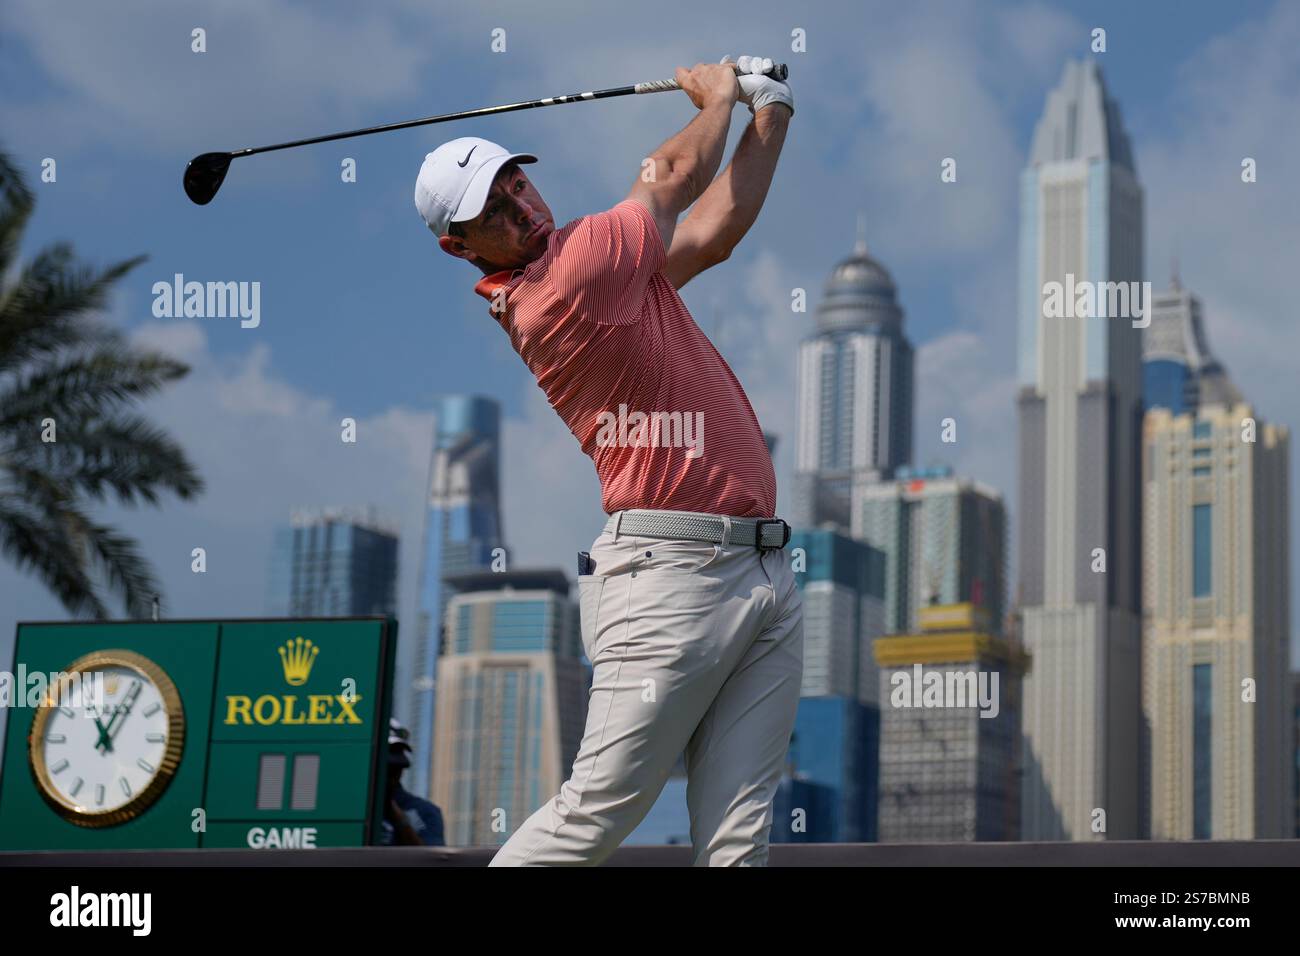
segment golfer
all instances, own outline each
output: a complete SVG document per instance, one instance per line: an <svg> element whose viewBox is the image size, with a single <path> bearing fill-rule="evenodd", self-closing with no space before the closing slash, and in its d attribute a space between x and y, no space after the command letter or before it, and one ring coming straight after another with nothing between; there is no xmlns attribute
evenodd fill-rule
<svg viewBox="0 0 1300 956"><path fill-rule="evenodd" d="M627 197L609 210L578 218L557 229L550 209L521 167L537 158L472 136L444 144L426 156L415 187L415 204L444 251L469 262L484 274L475 287L556 410L595 465L608 522L578 564L582 643L594 669L586 725L570 779L502 845L490 865L593 865L602 862L646 815L684 752L694 865L766 865L774 797L793 728L802 675L802 602L784 550L790 527L774 515L777 487L761 427L739 382L677 295L694 275L725 260L754 223L768 190L794 108L789 86L761 75L771 59L724 57L722 63L677 69L675 79L698 110L690 123L647 156ZM753 116L728 167L716 178L736 100L748 105Z"/></svg>

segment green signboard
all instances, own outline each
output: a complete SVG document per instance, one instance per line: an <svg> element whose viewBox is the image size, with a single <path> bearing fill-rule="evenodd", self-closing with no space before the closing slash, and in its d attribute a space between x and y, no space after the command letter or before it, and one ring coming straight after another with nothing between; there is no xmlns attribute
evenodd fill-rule
<svg viewBox="0 0 1300 956"><path fill-rule="evenodd" d="M189 847L304 848L377 843L381 825L396 628L392 617L370 618L19 624L10 680L0 682L0 702L11 707L0 784L0 849L101 849Z"/></svg>

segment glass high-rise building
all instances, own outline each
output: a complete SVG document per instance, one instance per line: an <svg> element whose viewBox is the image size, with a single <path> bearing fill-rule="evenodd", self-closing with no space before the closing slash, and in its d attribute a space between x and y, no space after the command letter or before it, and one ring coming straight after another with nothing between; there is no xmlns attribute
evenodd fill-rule
<svg viewBox="0 0 1300 956"><path fill-rule="evenodd" d="M1243 399L1221 364L1209 351L1203 324L1203 310L1200 300L1182 285L1178 276L1174 273L1169 289L1153 296L1149 326L1143 331L1143 395L1145 408L1162 407L1176 415L1186 412L1195 412L1201 404L1234 404Z"/></svg>
<svg viewBox="0 0 1300 956"><path fill-rule="evenodd" d="M774 807L772 842L868 842L875 839L877 742L879 721L877 672L871 643L884 632L884 556L870 545L829 528L794 530L787 548L801 592L804 611L804 668L795 726L787 757L787 772ZM796 803L803 798L817 801L810 807ZM791 817L790 810L801 808L807 812Z"/></svg>
<svg viewBox="0 0 1300 956"><path fill-rule="evenodd" d="M836 265L825 285L823 299L816 311L816 329L800 345L798 361L796 458L791 523L797 527L831 526L847 534L851 525L850 506L853 483L869 477L890 477L895 469L911 460L913 441L913 348L903 329L904 314L897 300L897 289L888 271L868 254L860 229L859 240L851 255Z"/></svg>
<svg viewBox="0 0 1300 956"><path fill-rule="evenodd" d="M879 815L880 842L1010 841L1019 839L1019 709L1021 676L1028 662L1019 648L993 631L988 610L966 603L927 606L919 612L917 633L886 636L875 643L881 688ZM933 693L932 681L953 694Z"/></svg>
<svg viewBox="0 0 1300 956"><path fill-rule="evenodd" d="M1140 634L1141 517L1139 482L1142 400L1142 318L1131 294L1128 309L1112 309L1122 282L1126 293L1143 279L1143 193L1117 103L1108 93L1096 62L1069 62L1036 127L1028 164L1021 174L1018 313L1019 530L1017 602L1022 640L1034 663L1024 682L1025 769L1022 792L1022 837L1030 840L1139 838ZM1092 308L1062 319L1051 306L1052 290L1094 289Z"/></svg>
<svg viewBox="0 0 1300 956"><path fill-rule="evenodd" d="M446 608L446 642L440 664L431 798L443 811L448 845L499 845L540 806L556 794L569 775L580 743L586 718L589 671L582 658L578 607L569 597L570 583L561 571L548 569L466 573L449 577L455 589Z"/></svg>
<svg viewBox="0 0 1300 956"><path fill-rule="evenodd" d="M804 612L804 660L801 697L846 697L870 705L877 703L877 679L871 643L886 630L884 597L885 577L885 555L868 544L831 529L793 530L787 549L802 596Z"/></svg>
<svg viewBox="0 0 1300 956"><path fill-rule="evenodd" d="M918 628L918 612L927 605L969 603L983 608L996 632L1001 634L1005 596L1005 509L999 492L971 479L954 477L948 468L900 469L895 479L881 482L863 482L854 486L853 534L881 551L884 563L884 628L887 633L906 633Z"/></svg>
<svg viewBox="0 0 1300 956"><path fill-rule="evenodd" d="M403 715L412 735L412 791L427 798L434 736L435 688L444 611L452 591L445 579L449 575L490 568L499 557L498 569L506 566L500 511L499 472L500 446L500 409L494 400L480 396L453 395L440 398L435 405L435 429L429 480L419 584L418 617L410 640L400 639L395 682L395 712Z"/></svg>
<svg viewBox="0 0 1300 956"><path fill-rule="evenodd" d="M271 617L326 617L396 613L396 587L398 560L398 535L378 521L373 510L362 512L339 508L294 510L289 525L274 530L267 605Z"/></svg>
<svg viewBox="0 0 1300 956"><path fill-rule="evenodd" d="M787 757L787 769L774 804L771 842L826 842L847 843L874 842L877 838L877 797L880 709L852 697L831 696L801 697ZM795 802L801 793L816 801L810 806ZM806 814L792 815L791 810L803 806ZM873 660L871 674L877 673Z"/></svg>

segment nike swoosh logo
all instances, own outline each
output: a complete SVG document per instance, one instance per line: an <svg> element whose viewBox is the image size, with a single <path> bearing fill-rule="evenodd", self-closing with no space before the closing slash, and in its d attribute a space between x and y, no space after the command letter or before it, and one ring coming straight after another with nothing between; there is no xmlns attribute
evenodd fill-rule
<svg viewBox="0 0 1300 956"><path fill-rule="evenodd" d="M470 151L466 156L464 160L458 162L458 166L462 167L462 168L466 166L473 152L477 148L477 144L474 148L473 146Z"/></svg>

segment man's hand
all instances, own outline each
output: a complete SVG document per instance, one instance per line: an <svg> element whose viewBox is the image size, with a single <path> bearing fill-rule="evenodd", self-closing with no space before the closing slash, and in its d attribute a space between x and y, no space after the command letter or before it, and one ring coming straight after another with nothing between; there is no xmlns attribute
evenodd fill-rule
<svg viewBox="0 0 1300 956"><path fill-rule="evenodd" d="M763 74L773 66L773 61L769 58L754 56L741 56L736 63L741 72L739 79L739 101L750 107L751 114L756 115L759 110L772 103L781 103L788 107L792 116L794 111L792 94L789 85ZM723 56L722 64L732 63L731 56Z"/></svg>
<svg viewBox="0 0 1300 956"><path fill-rule="evenodd" d="M740 89L734 69L729 65L699 63L689 70L681 67L676 69L675 80L700 111L712 103L721 103L728 107L734 106L740 95Z"/></svg>

